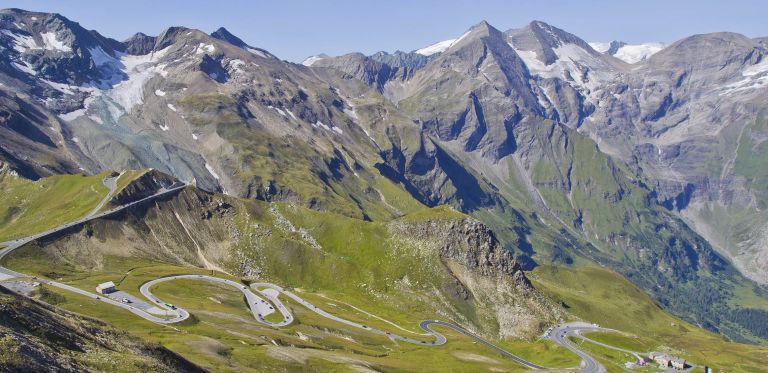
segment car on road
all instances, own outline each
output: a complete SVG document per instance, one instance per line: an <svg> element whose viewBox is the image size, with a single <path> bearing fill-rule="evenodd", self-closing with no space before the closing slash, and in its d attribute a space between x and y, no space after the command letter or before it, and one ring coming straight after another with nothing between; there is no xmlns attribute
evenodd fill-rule
<svg viewBox="0 0 768 373"><path fill-rule="evenodd" d="M121 299L122 302L125 303L129 304L132 303L132 300L129 299L124 297L124 298Z"/></svg>

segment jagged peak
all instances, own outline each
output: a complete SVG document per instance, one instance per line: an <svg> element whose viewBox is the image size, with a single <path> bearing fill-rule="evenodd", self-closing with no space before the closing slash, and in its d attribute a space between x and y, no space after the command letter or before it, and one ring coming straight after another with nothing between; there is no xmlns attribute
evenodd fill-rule
<svg viewBox="0 0 768 373"><path fill-rule="evenodd" d="M503 33L491 25L487 21L483 20L469 28L466 32L456 39L446 48L445 52L450 50L462 48L464 46L472 43L476 41L488 38L499 38L499 40L503 40Z"/></svg>
<svg viewBox="0 0 768 373"><path fill-rule="evenodd" d="M477 38L486 36L494 32L499 33L501 32L497 30L485 20L481 20L480 22L470 27L467 31L457 38L444 40L410 52L413 53L428 57L434 56L444 52L455 45L457 45L465 39L471 34Z"/></svg>
<svg viewBox="0 0 768 373"><path fill-rule="evenodd" d="M231 44L240 48L247 48L250 46L241 39L233 34L224 27L219 27L218 29L210 34L210 36L219 40L225 41Z"/></svg>
<svg viewBox="0 0 768 373"><path fill-rule="evenodd" d="M156 43L153 50L160 50L165 48L175 43L182 33L188 33L201 32L198 30L191 29L181 26L173 26L166 29L159 34L156 38Z"/></svg>
<svg viewBox="0 0 768 373"><path fill-rule="evenodd" d="M523 28L509 30L505 33L510 44L518 51L524 51L535 52L538 59L546 65L550 65L556 62L558 57L554 49L567 45L575 45L592 55L597 56L601 54L595 50L585 41L576 36L556 27L541 21L536 20L531 22Z"/></svg>
<svg viewBox="0 0 768 373"><path fill-rule="evenodd" d="M135 55L144 55L150 53L154 48L157 38L158 37L153 36L149 36L143 33L138 32L122 42L125 47L128 54Z"/></svg>
<svg viewBox="0 0 768 373"><path fill-rule="evenodd" d="M142 32L138 32L136 33L127 39L128 40L138 38L154 37L155 36L150 36Z"/></svg>

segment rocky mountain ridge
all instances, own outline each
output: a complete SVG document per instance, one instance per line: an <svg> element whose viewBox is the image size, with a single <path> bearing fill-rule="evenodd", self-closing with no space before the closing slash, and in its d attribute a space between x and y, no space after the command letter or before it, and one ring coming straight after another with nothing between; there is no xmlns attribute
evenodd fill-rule
<svg viewBox="0 0 768 373"><path fill-rule="evenodd" d="M765 46L758 41L730 33L699 35L678 41L634 65L598 51L574 35L536 20L524 28L503 32L482 21L454 40L423 52L309 58L304 65L288 64L220 29L211 34L175 26L154 37L138 34L122 43L98 37L71 24L54 34L57 48L39 50L58 22L33 23L62 17L14 10L2 11L0 44L11 52L1 57L0 90L5 100L0 157L21 174L32 178L54 173L152 167L207 190L270 201L285 201L366 220L388 220L401 215L412 204L450 204L486 223L527 267L542 263L593 262L613 267L655 296L665 306L692 321L733 337L750 334L727 317L729 293L752 285L728 262L756 281L762 281L763 204L762 163L764 122L760 100L766 89ZM717 295L708 311L688 296L692 288ZM750 221L736 230L714 224L722 213L733 221ZM69 35L86 35L75 43Z"/></svg>

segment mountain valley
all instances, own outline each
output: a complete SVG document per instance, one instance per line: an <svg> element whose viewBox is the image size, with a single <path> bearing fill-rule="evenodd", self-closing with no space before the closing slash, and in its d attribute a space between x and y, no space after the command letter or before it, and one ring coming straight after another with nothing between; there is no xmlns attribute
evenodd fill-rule
<svg viewBox="0 0 768 373"><path fill-rule="evenodd" d="M30 278L43 279L29 295L54 306L14 299L25 307L59 308L99 319L161 349L130 342L131 350L148 352L138 363L171 370L252 371L418 371L426 365L437 371L522 371L524 367L486 347L490 343L536 365L565 370L583 361L566 346L541 336L568 322L595 323L611 331L586 335L616 341L616 331L649 349L686 357L698 369L705 365L756 373L768 365L768 243L766 210L768 49L764 40L726 32L691 36L669 44L590 43L540 20L503 32L483 20L458 37L410 52L311 56L298 65L250 45L222 27L210 33L178 26L151 37L140 32L125 41L113 40L57 14L4 9L0 17L0 265L26 279L0 273L0 282L31 290ZM292 298L284 301L297 322L277 329L253 319L239 292L218 285L181 280L156 285L157 294L192 315L177 324L159 324L56 286L54 282L90 291L108 280L132 296L149 280L181 274L207 275L245 284L275 283L338 317L388 333L380 336L321 315ZM449 341L443 346L412 346L392 338L392 332L424 339L422 320L445 320L489 341L482 343L455 329L436 327ZM587 343L581 345L608 371L622 371L631 354L615 356ZM98 370L76 358L64 371ZM0 338L22 339L0 319Z"/></svg>

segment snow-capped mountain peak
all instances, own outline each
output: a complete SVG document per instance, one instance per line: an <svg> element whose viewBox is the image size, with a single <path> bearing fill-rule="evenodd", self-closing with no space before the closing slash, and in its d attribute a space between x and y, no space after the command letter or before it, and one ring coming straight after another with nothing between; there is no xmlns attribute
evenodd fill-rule
<svg viewBox="0 0 768 373"><path fill-rule="evenodd" d="M423 48L415 50L415 53L420 54L426 56L430 56L439 53L441 53L448 49L457 39L450 39L441 41Z"/></svg>
<svg viewBox="0 0 768 373"><path fill-rule="evenodd" d="M629 44L619 41L613 41L609 43L599 42L592 42L588 44L598 52L613 56L631 64L637 63L645 60L665 47L665 44L657 42L653 42L637 44Z"/></svg>

